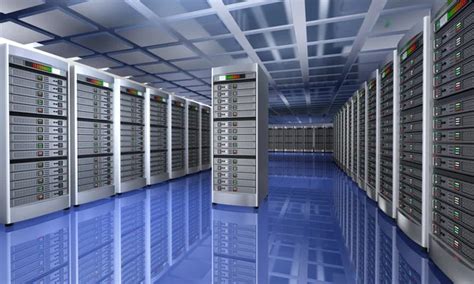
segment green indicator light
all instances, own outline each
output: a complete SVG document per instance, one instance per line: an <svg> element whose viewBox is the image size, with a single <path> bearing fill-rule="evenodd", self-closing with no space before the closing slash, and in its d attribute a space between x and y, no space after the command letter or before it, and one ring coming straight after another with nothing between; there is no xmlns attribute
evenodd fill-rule
<svg viewBox="0 0 474 284"><path fill-rule="evenodd" d="M459 211L454 211L454 214L455 218L459 218L460 214L459 215Z"/></svg>
<svg viewBox="0 0 474 284"><path fill-rule="evenodd" d="M459 230L460 230L458 226L455 225L454 228L454 232L457 234L459 234Z"/></svg>
<svg viewBox="0 0 474 284"><path fill-rule="evenodd" d="M458 146L454 148L454 152L456 155L460 155L460 146L459 148Z"/></svg>
<svg viewBox="0 0 474 284"><path fill-rule="evenodd" d="M458 60L461 56L461 51L460 51L456 53L456 57Z"/></svg>
<svg viewBox="0 0 474 284"><path fill-rule="evenodd" d="M455 70L455 73L458 77L461 73L461 67L457 67Z"/></svg>
<svg viewBox="0 0 474 284"><path fill-rule="evenodd" d="M38 149L42 149L43 147L43 143L37 143L37 147Z"/></svg>
<svg viewBox="0 0 474 284"><path fill-rule="evenodd" d="M462 102L459 102L455 104L455 110L457 110L457 111L462 109Z"/></svg>
<svg viewBox="0 0 474 284"><path fill-rule="evenodd" d="M453 183L453 187L456 189L460 189L460 183L456 181Z"/></svg>

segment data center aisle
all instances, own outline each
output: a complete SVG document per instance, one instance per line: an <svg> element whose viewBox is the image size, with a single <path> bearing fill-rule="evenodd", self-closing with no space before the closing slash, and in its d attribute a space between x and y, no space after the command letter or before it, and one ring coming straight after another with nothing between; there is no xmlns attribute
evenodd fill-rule
<svg viewBox="0 0 474 284"><path fill-rule="evenodd" d="M48 282L67 283L139 283L226 283L356 283L395 283L449 283L448 279L428 260L427 254L407 239L396 227L356 185L336 167L330 154L277 154L270 154L270 196L258 210L218 206L211 206L210 175L208 171L185 177L142 190L17 224L10 228L3 228L0 232L0 283Z"/></svg>

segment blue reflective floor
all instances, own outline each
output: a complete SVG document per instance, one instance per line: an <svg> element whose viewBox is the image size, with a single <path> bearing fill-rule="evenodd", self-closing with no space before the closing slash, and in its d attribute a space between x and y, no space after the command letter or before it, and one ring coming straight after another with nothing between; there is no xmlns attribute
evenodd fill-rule
<svg viewBox="0 0 474 284"><path fill-rule="evenodd" d="M392 220L386 218L355 184L333 164L331 154L270 154L270 184L269 197L258 210L225 206L211 206L210 171L193 175L156 186L21 223L0 230L0 283L188 283L431 283L450 283L428 258L427 254L404 236Z"/></svg>

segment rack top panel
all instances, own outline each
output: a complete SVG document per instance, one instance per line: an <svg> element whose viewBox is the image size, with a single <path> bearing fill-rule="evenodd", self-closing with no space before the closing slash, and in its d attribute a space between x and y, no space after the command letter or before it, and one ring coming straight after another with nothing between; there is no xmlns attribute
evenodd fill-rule
<svg viewBox="0 0 474 284"><path fill-rule="evenodd" d="M62 77L66 77L67 75L67 70L56 67L37 61L14 55L10 55L9 60L10 58L10 64L12 64L23 67L28 69L45 73Z"/></svg>

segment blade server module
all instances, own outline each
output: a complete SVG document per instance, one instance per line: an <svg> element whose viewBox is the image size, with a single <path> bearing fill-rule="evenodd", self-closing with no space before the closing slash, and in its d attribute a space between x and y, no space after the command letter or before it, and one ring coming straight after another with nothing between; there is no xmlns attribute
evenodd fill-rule
<svg viewBox="0 0 474 284"><path fill-rule="evenodd" d="M3 171L0 174L1 186L0 199L2 203L0 217L1 224L9 224L35 217L66 208L70 207L70 186L69 111L68 63L56 58L39 52L33 52L11 44L1 44L0 49L0 75L2 79L1 85L3 89L1 119L3 133L0 142L0 152Z"/></svg>

